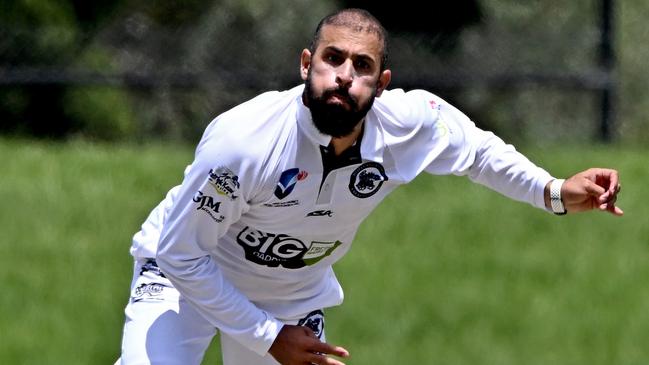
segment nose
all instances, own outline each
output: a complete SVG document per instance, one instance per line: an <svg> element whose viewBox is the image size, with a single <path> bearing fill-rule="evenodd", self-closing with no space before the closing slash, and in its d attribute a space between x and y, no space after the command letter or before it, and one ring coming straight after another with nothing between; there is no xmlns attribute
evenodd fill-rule
<svg viewBox="0 0 649 365"><path fill-rule="evenodd" d="M353 66L351 60L347 60L347 61L339 65L336 76L336 83L341 87L349 88L353 81L354 75L354 71Z"/></svg>

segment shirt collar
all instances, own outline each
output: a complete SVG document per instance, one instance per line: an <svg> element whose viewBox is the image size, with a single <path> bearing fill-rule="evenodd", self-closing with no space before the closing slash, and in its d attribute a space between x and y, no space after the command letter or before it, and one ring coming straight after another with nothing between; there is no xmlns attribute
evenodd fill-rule
<svg viewBox="0 0 649 365"><path fill-rule="evenodd" d="M383 161L383 151L385 147L382 128L378 115L373 107L368 113L365 119L365 122L363 136L361 143L361 155L365 161L366 160L382 163Z"/></svg>

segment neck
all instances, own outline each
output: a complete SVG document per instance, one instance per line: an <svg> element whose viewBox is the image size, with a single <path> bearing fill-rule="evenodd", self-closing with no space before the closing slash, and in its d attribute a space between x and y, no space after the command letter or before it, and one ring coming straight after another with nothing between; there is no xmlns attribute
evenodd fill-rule
<svg viewBox="0 0 649 365"><path fill-rule="evenodd" d="M360 121L362 122L358 123L350 134L342 137L332 137L331 143L334 148L334 152L336 156L340 155L355 143L360 135L363 129L363 125L364 121Z"/></svg>

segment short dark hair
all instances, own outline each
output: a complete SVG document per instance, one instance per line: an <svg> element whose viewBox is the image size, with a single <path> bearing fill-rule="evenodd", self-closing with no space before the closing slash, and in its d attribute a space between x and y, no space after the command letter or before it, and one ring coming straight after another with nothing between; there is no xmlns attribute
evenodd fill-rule
<svg viewBox="0 0 649 365"><path fill-rule="evenodd" d="M388 49L387 32L378 19L366 10L355 8L350 8L337 11L325 17L319 22L309 47L312 54L314 54L321 38L321 33L323 26L327 25L342 26L351 28L358 31L364 31L369 33L373 33L378 37L382 44L382 50L380 64L380 71L387 69L388 53Z"/></svg>

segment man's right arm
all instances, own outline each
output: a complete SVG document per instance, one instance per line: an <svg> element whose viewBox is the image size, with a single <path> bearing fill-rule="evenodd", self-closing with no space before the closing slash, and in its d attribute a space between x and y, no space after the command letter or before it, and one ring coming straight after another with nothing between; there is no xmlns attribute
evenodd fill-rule
<svg viewBox="0 0 649 365"><path fill-rule="evenodd" d="M237 221L246 207L246 195L250 193L245 181L239 181L255 178L247 175L241 166L245 166L231 153L223 153L217 149L202 148L198 150L195 160L186 175L176 199L166 219L159 242L156 260L161 269L184 298L213 325L247 347L261 355L266 354L284 324L258 308L230 282L225 277L210 255L231 224Z"/></svg>

